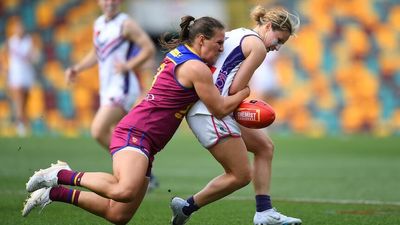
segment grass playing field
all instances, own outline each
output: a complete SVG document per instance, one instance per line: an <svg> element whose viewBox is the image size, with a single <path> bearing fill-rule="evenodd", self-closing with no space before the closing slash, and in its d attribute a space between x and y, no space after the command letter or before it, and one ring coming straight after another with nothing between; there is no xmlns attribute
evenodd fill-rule
<svg viewBox="0 0 400 225"><path fill-rule="evenodd" d="M272 196L274 206L284 214L301 218L305 225L325 224L330 225L375 225L400 224L400 138L394 137L381 139L368 136L347 136L316 139L293 136L273 136L276 147L273 169ZM83 211L76 207L59 203L54 203L48 206L39 214L39 210L35 210L26 218L21 217L22 204L26 196L25 183L36 169L48 167L50 163L58 159L67 161L73 169L85 171L110 171L111 163L110 156L89 137L74 139L55 137L21 138L0 138L1 155L0 160L0 224L4 225L31 224L29 225L108 224L106 221ZM170 217L169 200L175 195L185 198L202 188L209 180L222 171L217 162L204 150L199 145L191 133L182 129L185 133L178 133L170 144L156 156L154 171L161 183L159 188L147 196L138 212L129 224L142 225L168 225ZM251 225L255 207L251 184L245 188L224 199L203 208L192 217L187 225Z"/></svg>

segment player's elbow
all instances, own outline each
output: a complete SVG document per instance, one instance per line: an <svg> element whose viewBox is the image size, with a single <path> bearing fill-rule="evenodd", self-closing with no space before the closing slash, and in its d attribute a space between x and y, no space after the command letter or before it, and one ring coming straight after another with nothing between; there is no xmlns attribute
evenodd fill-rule
<svg viewBox="0 0 400 225"><path fill-rule="evenodd" d="M149 49L149 53L150 57L154 57L156 53L156 49L154 45L150 45Z"/></svg>
<svg viewBox="0 0 400 225"><path fill-rule="evenodd" d="M151 42L147 44L146 47L147 53L149 57L150 58L155 56L156 52L156 48L154 44L152 43L154 42Z"/></svg>
<svg viewBox="0 0 400 225"><path fill-rule="evenodd" d="M217 108L219 109L215 109L211 111L212 115L216 118L220 120L222 119L230 113L230 112L222 108Z"/></svg>

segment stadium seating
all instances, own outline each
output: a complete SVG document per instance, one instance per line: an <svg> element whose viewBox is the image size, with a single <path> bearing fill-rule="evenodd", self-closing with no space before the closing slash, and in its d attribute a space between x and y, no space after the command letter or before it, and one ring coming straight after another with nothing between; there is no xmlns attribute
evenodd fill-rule
<svg viewBox="0 0 400 225"><path fill-rule="evenodd" d="M301 16L301 28L280 51L280 55L274 66L279 80L279 93L273 100L267 99L277 112L277 120L270 128L275 131L304 134L318 137L324 135L334 135L342 133L366 133L383 136L400 134L400 48L398 41L400 37L400 3L395 0L337 0L305 0L301 1L281 0L269 0L267 6L282 5ZM97 92L98 88L97 68L84 72L73 86L67 86L64 82L64 72L65 68L83 57L92 46L92 25L94 20L100 13L96 1L90 0L57 1L45 0L33 1L9 0L0 2L0 42L4 42L10 34L10 28L15 17L21 17L29 31L33 36L35 45L42 51L38 66L38 82L32 90L28 105L28 113L33 135L52 134L74 136L87 133L95 111L98 105ZM13 136L11 105L7 97L5 71L0 69L0 136ZM253 0L239 0L237 1L225 1L232 17L228 27L251 26L248 14L250 8L260 2Z"/></svg>

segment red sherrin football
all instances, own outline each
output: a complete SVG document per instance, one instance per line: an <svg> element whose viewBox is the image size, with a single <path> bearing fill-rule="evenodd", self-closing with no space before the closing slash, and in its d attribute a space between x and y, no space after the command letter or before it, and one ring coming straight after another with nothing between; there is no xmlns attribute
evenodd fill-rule
<svg viewBox="0 0 400 225"><path fill-rule="evenodd" d="M254 128L257 129L266 127L273 123L275 119L275 113L273 109L270 105L265 102L261 100L256 100L246 100L242 102L234 112L234 117L237 122L243 126L250 128Z"/></svg>

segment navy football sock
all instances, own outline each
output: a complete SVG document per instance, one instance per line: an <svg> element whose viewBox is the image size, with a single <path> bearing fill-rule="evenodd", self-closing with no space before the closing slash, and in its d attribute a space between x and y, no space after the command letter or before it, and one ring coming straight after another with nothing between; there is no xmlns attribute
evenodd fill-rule
<svg viewBox="0 0 400 225"><path fill-rule="evenodd" d="M257 195L255 196L256 202L256 210L257 212L261 212L272 208L271 200L269 195Z"/></svg>
<svg viewBox="0 0 400 225"><path fill-rule="evenodd" d="M195 203L192 195L191 197L186 200L189 204L189 206L185 206L182 208L182 212L186 215L189 216L194 212L198 210L199 208Z"/></svg>

